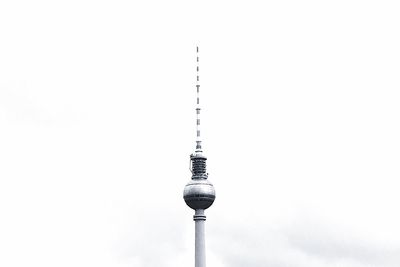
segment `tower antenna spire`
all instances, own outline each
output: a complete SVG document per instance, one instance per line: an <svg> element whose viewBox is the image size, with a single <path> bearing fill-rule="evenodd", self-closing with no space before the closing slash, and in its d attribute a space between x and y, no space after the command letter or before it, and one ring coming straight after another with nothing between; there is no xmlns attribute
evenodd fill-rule
<svg viewBox="0 0 400 267"><path fill-rule="evenodd" d="M202 151L202 144L200 132L200 110L201 112L200 103L200 89L199 70L199 48L197 45L196 50L196 54L197 58L196 60L197 64L196 69L196 87L197 93L196 112L196 148L195 152L197 153L201 153Z"/></svg>

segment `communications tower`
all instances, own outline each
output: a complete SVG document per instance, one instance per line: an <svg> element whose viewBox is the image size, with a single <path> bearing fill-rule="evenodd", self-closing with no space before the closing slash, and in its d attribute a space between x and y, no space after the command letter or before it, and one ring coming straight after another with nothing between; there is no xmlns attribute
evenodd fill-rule
<svg viewBox="0 0 400 267"><path fill-rule="evenodd" d="M193 218L195 222L195 267L206 267L205 244L205 223L206 217L204 211L212 205L215 199L215 190L213 185L208 180L208 174L206 170L206 162L207 158L204 156L202 148L200 132L200 110L201 112L199 94L200 89L199 78L199 47L196 48L197 58L197 66L196 70L197 76L196 89L197 93L196 116L196 147L194 153L190 155L190 168L192 175L191 179L184 189L183 197L187 205L195 211Z"/></svg>

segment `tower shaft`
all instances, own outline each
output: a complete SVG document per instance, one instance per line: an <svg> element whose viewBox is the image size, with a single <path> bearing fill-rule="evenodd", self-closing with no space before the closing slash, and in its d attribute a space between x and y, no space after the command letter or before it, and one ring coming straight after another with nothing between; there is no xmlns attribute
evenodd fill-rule
<svg viewBox="0 0 400 267"><path fill-rule="evenodd" d="M206 263L205 244L205 223L206 217L204 214L204 209L199 209L195 211L194 219L195 223L195 267L206 267Z"/></svg>

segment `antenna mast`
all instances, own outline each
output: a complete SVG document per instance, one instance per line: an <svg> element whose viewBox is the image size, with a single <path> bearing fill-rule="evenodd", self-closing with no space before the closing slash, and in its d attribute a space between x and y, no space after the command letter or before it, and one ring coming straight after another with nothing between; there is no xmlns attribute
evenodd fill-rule
<svg viewBox="0 0 400 267"><path fill-rule="evenodd" d="M199 71L199 48L197 45L196 49L197 61L196 73L197 75L196 83L197 95L196 114L196 148L195 152L197 153L201 153L202 151L200 131L200 110L201 112L200 103L200 94L199 90L200 90Z"/></svg>

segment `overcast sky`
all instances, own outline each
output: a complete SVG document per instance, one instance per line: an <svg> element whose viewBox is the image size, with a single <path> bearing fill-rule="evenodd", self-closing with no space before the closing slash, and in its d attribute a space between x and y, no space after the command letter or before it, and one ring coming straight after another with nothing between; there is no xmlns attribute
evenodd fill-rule
<svg viewBox="0 0 400 267"><path fill-rule="evenodd" d="M215 186L217 195L214 205L207 211L206 234L208 267L400 267L400 196L399 192L400 164L400 5L398 1L284 1L76 1L37 1L1 0L0 6L0 266L83 267L185 267L194 265L194 232L193 211L186 206L182 198L183 187L190 180L189 157L195 146L195 46L200 45L202 121L203 146L208 159L209 178Z"/></svg>

